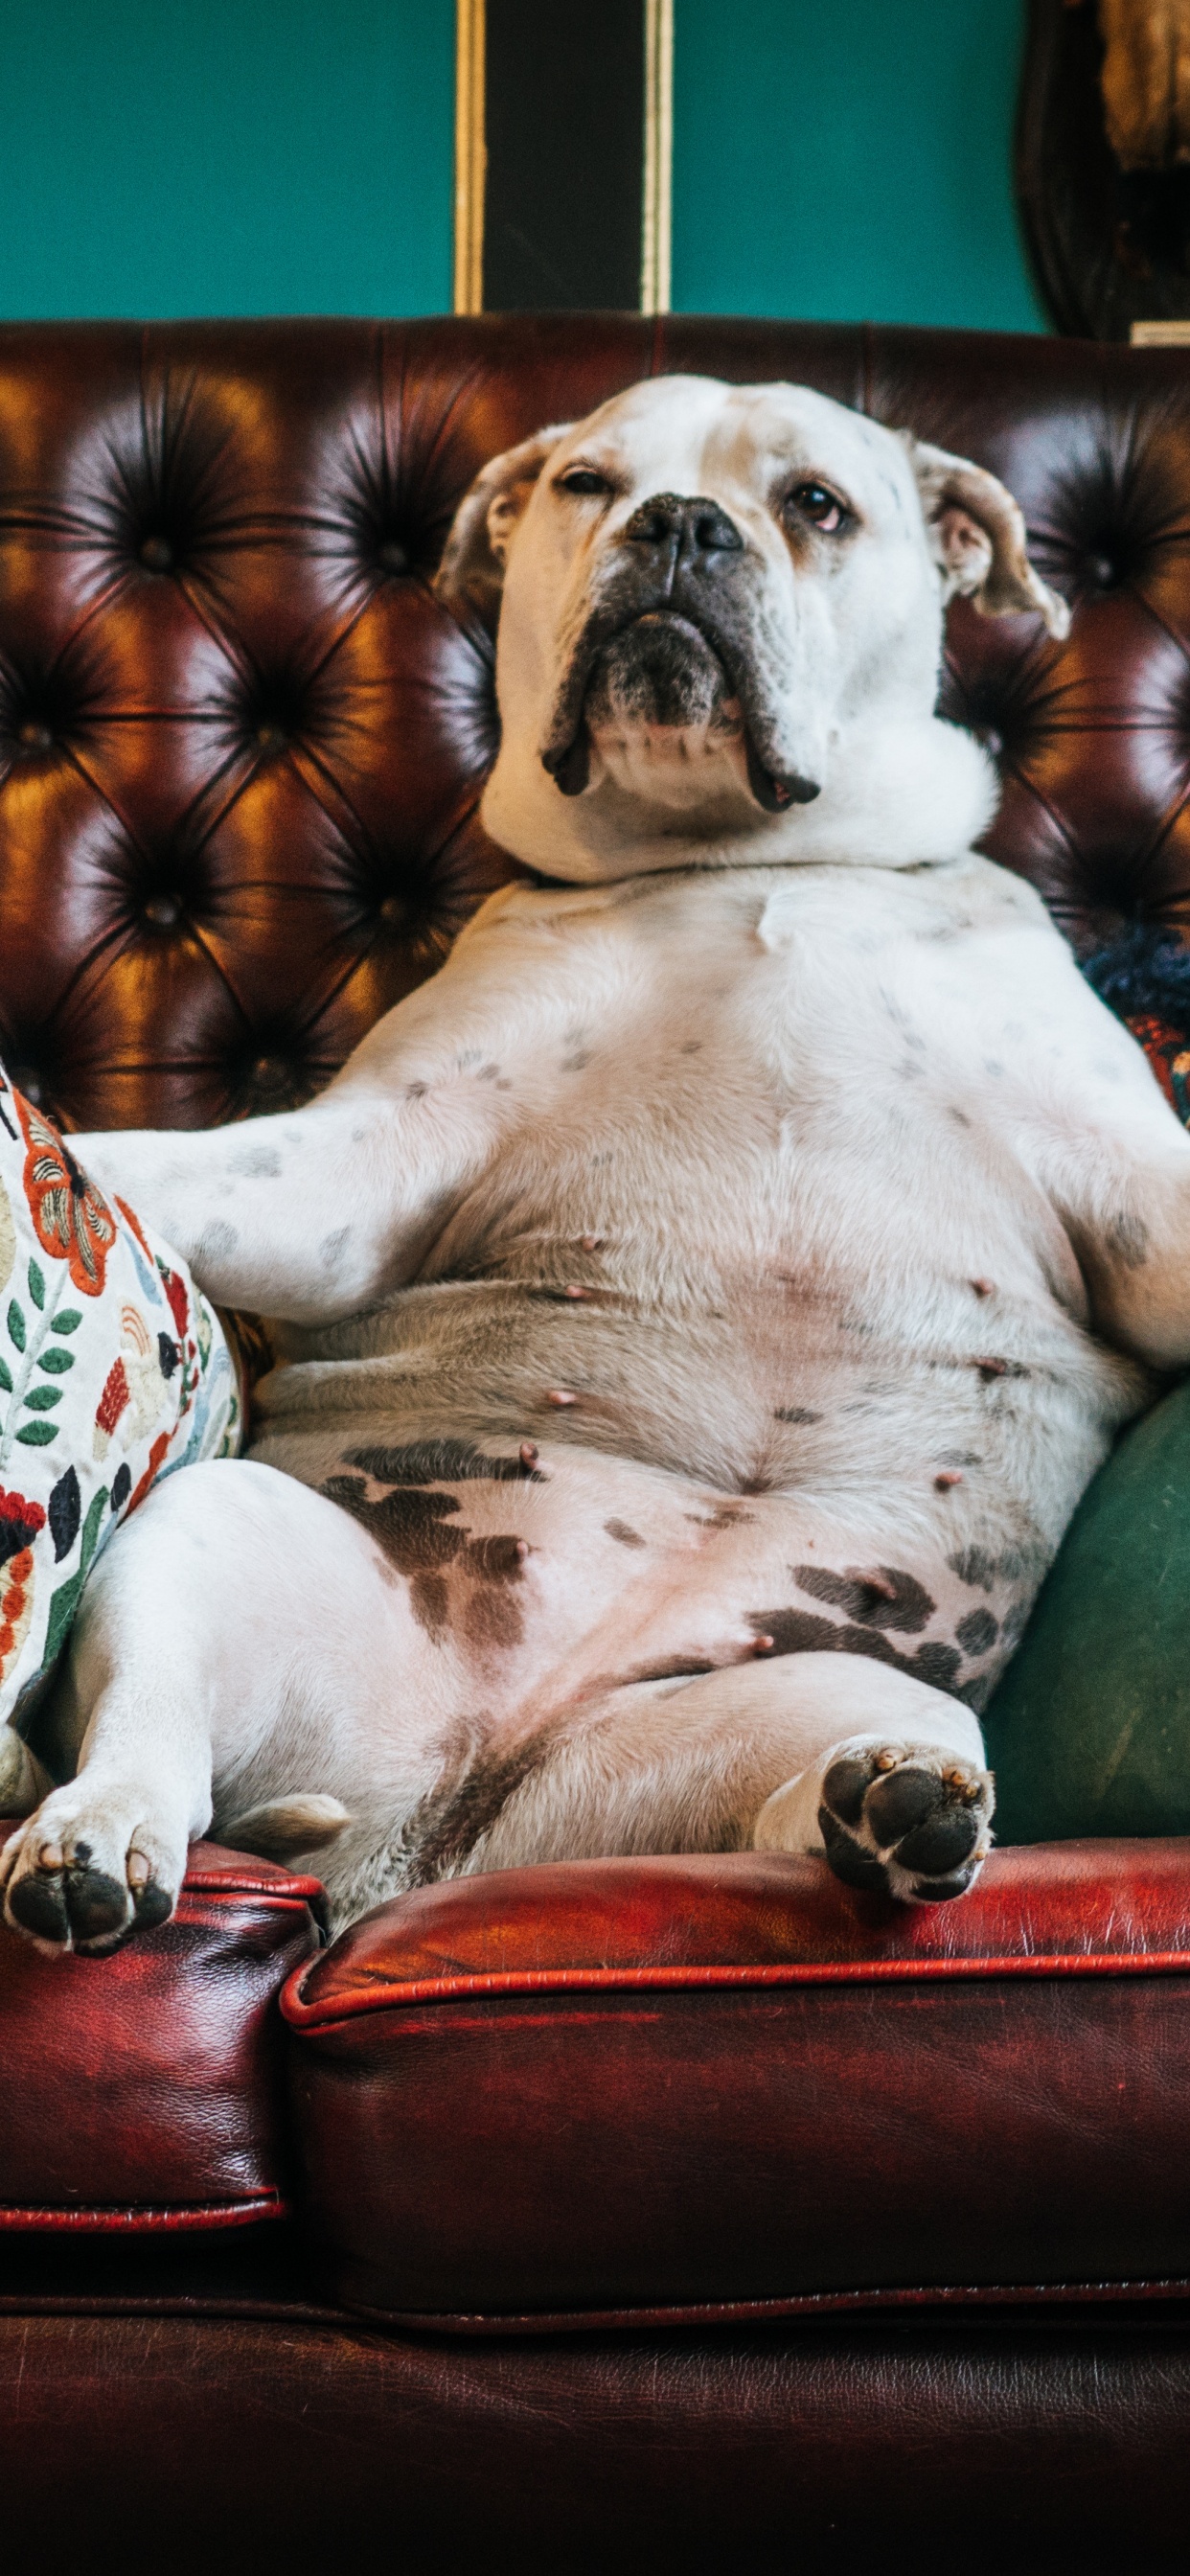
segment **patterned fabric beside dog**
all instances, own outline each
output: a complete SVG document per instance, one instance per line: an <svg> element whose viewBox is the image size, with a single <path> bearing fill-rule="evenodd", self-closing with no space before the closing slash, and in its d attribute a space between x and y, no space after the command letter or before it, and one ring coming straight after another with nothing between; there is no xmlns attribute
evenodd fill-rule
<svg viewBox="0 0 1190 2576"><path fill-rule="evenodd" d="M160 1478L195 1460L234 1454L240 1445L242 1403L237 1374L221 1324L181 1263L145 1229L121 1198L110 1203L82 1171L56 1128L0 1075L0 1724L12 1720L53 1666L70 1626L88 1573L109 1536Z"/></svg>

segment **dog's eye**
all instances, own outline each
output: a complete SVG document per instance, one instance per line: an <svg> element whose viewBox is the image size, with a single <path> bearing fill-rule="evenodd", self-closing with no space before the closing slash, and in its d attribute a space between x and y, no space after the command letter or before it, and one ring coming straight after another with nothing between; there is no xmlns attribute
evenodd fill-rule
<svg viewBox="0 0 1190 2576"><path fill-rule="evenodd" d="M608 480L593 469L575 466L557 478L557 487L573 494L585 496L607 496L613 487Z"/></svg>
<svg viewBox="0 0 1190 2576"><path fill-rule="evenodd" d="M787 507L793 507L822 533L831 534L838 533L844 526L848 513L835 494L820 484L810 481L795 487L788 497Z"/></svg>

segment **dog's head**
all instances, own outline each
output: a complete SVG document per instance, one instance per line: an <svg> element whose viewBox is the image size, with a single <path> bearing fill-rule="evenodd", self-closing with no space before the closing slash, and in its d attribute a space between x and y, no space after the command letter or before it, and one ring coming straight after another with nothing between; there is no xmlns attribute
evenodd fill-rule
<svg viewBox="0 0 1190 2576"><path fill-rule="evenodd" d="M547 875L581 882L680 865L828 859L899 865L964 849L990 816L996 791L990 765L971 738L934 717L945 603L961 591L990 613L1031 610L1060 636L1068 613L1028 565L1022 516L1004 486L978 466L885 428L807 389L671 377L639 384L575 425L549 429L487 465L458 509L437 581L439 596L496 624L501 746L482 809L495 840Z"/></svg>

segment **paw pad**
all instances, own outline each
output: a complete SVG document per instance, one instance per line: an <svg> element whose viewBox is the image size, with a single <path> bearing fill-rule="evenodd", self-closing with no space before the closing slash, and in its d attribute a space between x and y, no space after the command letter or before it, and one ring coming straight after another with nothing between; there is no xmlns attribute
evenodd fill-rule
<svg viewBox="0 0 1190 2576"><path fill-rule="evenodd" d="M883 1746L874 1752L842 1755L826 1772L818 1820L830 1867L846 1884L917 1901L942 1901L967 1892L989 1847L993 1792L990 1776L951 1759L941 1770L927 1751Z"/></svg>

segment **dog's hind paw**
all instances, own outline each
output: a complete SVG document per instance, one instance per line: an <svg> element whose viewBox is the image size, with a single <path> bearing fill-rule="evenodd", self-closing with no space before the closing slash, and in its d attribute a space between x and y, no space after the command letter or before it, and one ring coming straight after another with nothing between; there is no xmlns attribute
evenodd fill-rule
<svg viewBox="0 0 1190 2576"><path fill-rule="evenodd" d="M87 1791L85 1775L50 1794L0 1854L0 1877L6 1921L51 1955L72 1950L99 1956L120 1946L130 1935L163 1924L173 1912L185 1869L186 1837L153 1816L143 1789L122 1787Z"/></svg>
<svg viewBox="0 0 1190 2576"><path fill-rule="evenodd" d="M848 1885L879 1890L908 1902L937 1902L960 1896L969 1890L990 1847L994 1791L991 1775L961 1758L929 1747L886 1743L869 1749L843 1751L831 1761L822 1779L818 1823L831 1869Z"/></svg>
<svg viewBox="0 0 1190 2576"><path fill-rule="evenodd" d="M990 1847L995 1788L990 1774L962 1756L928 1745L872 1738L844 1742L827 1757L822 1770L808 1770L773 1793L756 1819L755 1847L803 1852L823 1845L831 1870L846 1884L910 1902L940 1902L968 1892Z"/></svg>

